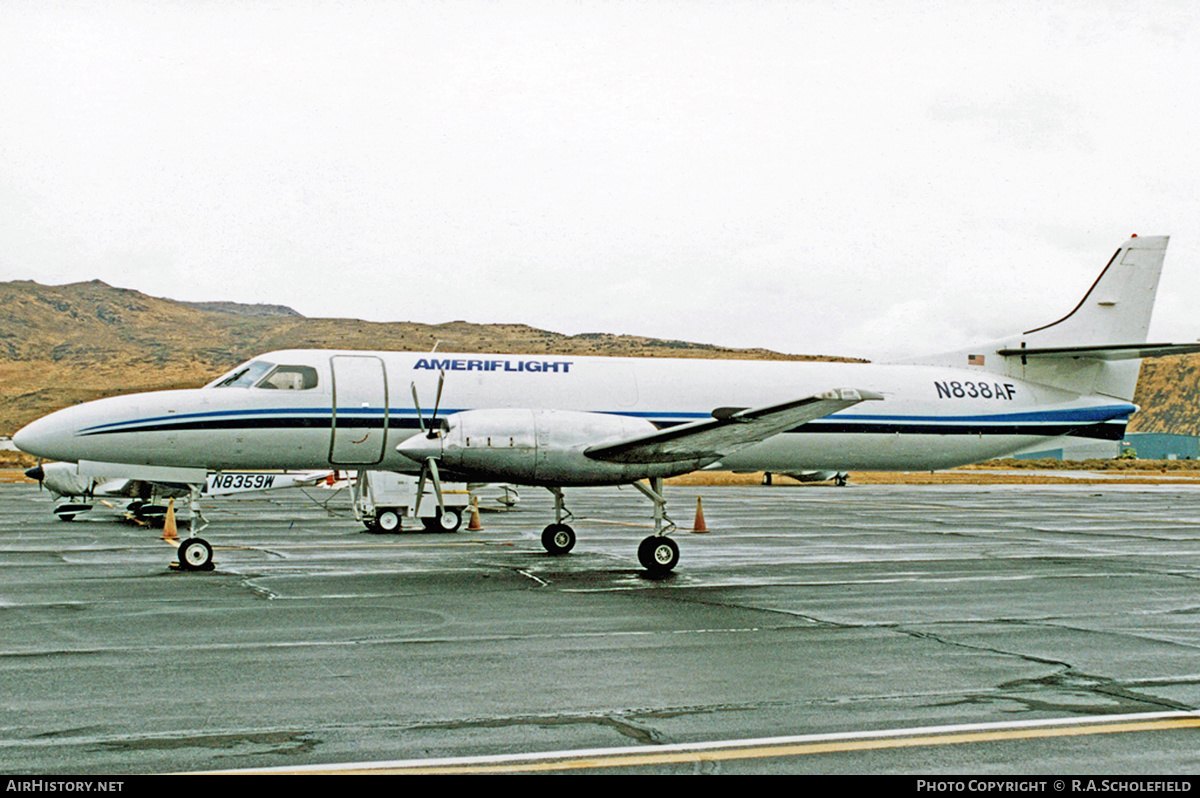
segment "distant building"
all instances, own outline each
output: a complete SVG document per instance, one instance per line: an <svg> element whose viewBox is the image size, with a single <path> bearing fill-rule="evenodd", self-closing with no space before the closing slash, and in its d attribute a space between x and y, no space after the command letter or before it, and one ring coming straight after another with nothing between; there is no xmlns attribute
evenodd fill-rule
<svg viewBox="0 0 1200 798"><path fill-rule="evenodd" d="M1070 438L1060 438L1056 442L1063 443L1061 447L1022 453L1015 455L1015 459L1049 459L1068 460L1111 459L1117 457L1121 448L1121 441L1097 441L1082 439L1077 442Z"/></svg>
<svg viewBox="0 0 1200 798"><path fill-rule="evenodd" d="M1200 440L1197 436L1161 433L1130 433L1125 436L1125 440L1136 452L1138 459L1163 460L1191 460L1200 458Z"/></svg>
<svg viewBox="0 0 1200 798"><path fill-rule="evenodd" d="M1082 441L1060 447L1023 453L1015 456L1016 459L1053 459L1066 460L1109 459L1117 457L1124 449L1132 448L1139 459L1153 460L1200 459L1200 440L1197 436L1160 433L1127 433L1123 441Z"/></svg>

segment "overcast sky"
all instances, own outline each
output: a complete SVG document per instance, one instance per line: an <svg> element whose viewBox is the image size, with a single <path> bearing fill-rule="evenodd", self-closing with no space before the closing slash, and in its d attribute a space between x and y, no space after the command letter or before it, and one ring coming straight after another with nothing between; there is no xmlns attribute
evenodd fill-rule
<svg viewBox="0 0 1200 798"><path fill-rule="evenodd" d="M1200 3L1182 2L702 2L303 2L2 0L0 15L0 279L56 284L94 279L175 299L281 303L309 316L422 321L518 322L565 333L629 333L734 346L883 358L949 349L1056 319L1071 309L1128 234L1171 234L1152 338L1189 341L1200 333Z"/></svg>

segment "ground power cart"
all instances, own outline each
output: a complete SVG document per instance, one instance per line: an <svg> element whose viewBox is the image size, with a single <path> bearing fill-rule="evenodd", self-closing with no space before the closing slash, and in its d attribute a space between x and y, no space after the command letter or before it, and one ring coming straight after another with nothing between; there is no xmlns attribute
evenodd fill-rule
<svg viewBox="0 0 1200 798"><path fill-rule="evenodd" d="M382 471L365 471L359 473L353 487L353 502L355 517L373 532L400 532L405 519L418 518L426 530L452 532L458 530L471 500L466 483L443 482L441 486L444 506L439 510L438 500L430 481L426 482L424 494L417 508L418 477Z"/></svg>

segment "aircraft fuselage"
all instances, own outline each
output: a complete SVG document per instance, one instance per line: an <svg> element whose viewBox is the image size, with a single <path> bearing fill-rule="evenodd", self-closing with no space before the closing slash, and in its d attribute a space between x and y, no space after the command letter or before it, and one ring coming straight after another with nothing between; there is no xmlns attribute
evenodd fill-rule
<svg viewBox="0 0 1200 798"><path fill-rule="evenodd" d="M204 388L118 396L68 408L35 421L16 435L19 448L45 458L204 468L211 470L286 468L362 468L415 472L420 465L395 450L432 415L440 373L446 375L437 414L443 420L467 410L540 409L586 412L634 420L652 429L708 418L716 408L763 406L846 386L883 395L883 401L865 403L803 425L725 458L711 468L734 471L849 470L933 470L1003 456L1065 434L1118 439L1135 405L1109 397L1079 394L975 368L823 362L586 357L575 356L285 350L264 354ZM587 484L626 481L589 478Z"/></svg>

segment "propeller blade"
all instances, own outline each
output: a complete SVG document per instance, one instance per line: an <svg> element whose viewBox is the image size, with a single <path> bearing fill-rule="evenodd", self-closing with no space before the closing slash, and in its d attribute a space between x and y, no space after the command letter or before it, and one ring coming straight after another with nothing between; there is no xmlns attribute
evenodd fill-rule
<svg viewBox="0 0 1200 798"><path fill-rule="evenodd" d="M444 514L445 508L440 481L440 477L435 458L429 458L427 463L432 479L434 490L438 503L439 514Z"/></svg>
<svg viewBox="0 0 1200 798"><path fill-rule="evenodd" d="M430 419L429 432L430 435L434 434L435 425L442 395L445 379L445 374L444 370L439 370L439 377L433 412Z"/></svg>
<svg viewBox="0 0 1200 798"><path fill-rule="evenodd" d="M427 476L427 466L423 463L420 473L417 489L417 494L413 512L414 516L419 517L419 512L424 492L424 489Z"/></svg>
<svg viewBox="0 0 1200 798"><path fill-rule="evenodd" d="M422 432L426 432L426 428L424 422L419 402L417 388L414 381L411 385L414 406L416 410L420 429Z"/></svg>
<svg viewBox="0 0 1200 798"><path fill-rule="evenodd" d="M417 487L417 496L413 512L414 516L418 516L425 489L427 479L431 481L438 504L439 515L445 512L445 506L440 481L440 475L435 458L429 457L423 463Z"/></svg>

